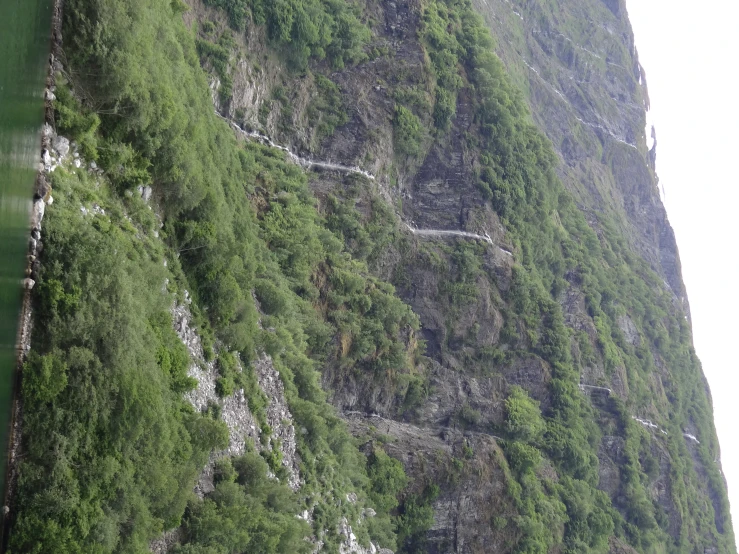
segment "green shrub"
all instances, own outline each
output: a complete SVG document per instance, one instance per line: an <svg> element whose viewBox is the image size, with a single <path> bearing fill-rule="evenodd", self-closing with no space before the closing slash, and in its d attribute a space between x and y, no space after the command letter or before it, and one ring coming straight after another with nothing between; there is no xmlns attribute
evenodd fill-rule
<svg viewBox="0 0 739 554"><path fill-rule="evenodd" d="M532 400L524 390L517 386L511 388L508 396L505 401L506 418L505 425L506 431L512 438L529 443L537 444L541 439L546 429L546 424L542 418L537 401Z"/></svg>
<svg viewBox="0 0 739 554"><path fill-rule="evenodd" d="M368 469L367 473L370 481L370 486L368 490L368 494L374 505L384 512L390 512L398 506L398 497L408 484L408 479L405 474L402 464L397 460L388 456L382 449L376 447L368 459L367 465Z"/></svg>
<svg viewBox="0 0 739 554"><path fill-rule="evenodd" d="M393 120L394 130L394 138L395 150L408 156L415 156L420 153L422 137L423 136L421 123L417 116L410 110L400 105L396 105L395 110L395 115Z"/></svg>
<svg viewBox="0 0 739 554"><path fill-rule="evenodd" d="M534 447L519 441L511 441L506 444L505 451L510 467L519 474L523 474L537 469L542 461L542 457L540 451Z"/></svg>

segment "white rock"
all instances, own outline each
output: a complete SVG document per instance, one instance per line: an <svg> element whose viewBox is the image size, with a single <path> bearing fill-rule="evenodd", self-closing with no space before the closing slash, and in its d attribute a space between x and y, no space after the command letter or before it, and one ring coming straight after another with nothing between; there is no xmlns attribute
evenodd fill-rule
<svg viewBox="0 0 739 554"><path fill-rule="evenodd" d="M81 166L81 160L78 158L77 157L74 161L74 165L76 168L80 168Z"/></svg>
<svg viewBox="0 0 739 554"><path fill-rule="evenodd" d="M54 198L51 196L50 195L47 201L46 200L47 205L52 205L54 201Z"/></svg>
<svg viewBox="0 0 739 554"><path fill-rule="evenodd" d="M146 202L150 200L152 193L152 188L149 186L139 186L137 189L142 199Z"/></svg>
<svg viewBox="0 0 739 554"><path fill-rule="evenodd" d="M43 219L45 211L45 205L44 200L40 199L35 201L33 205L32 218L32 228L41 229L41 223Z"/></svg>
<svg viewBox="0 0 739 554"><path fill-rule="evenodd" d="M52 146L55 151L59 154L60 159L62 159L68 155L70 148L70 143L68 139L64 137L60 136L55 136L52 142Z"/></svg>

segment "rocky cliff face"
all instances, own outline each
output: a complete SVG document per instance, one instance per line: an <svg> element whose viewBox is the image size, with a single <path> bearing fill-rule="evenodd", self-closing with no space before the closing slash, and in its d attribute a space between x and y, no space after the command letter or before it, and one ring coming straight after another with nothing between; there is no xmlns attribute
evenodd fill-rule
<svg viewBox="0 0 739 554"><path fill-rule="evenodd" d="M604 1L567 1L555 3L478 0L474 4L490 26L497 41L496 50L511 74L526 90L534 119L551 141L562 161L559 170L562 179L595 226L602 212L614 214L620 224L620 231L630 244L666 281L686 312L689 310L681 275L679 258L673 232L660 199L653 160L656 153L656 141L650 140L652 129L645 129L645 112L649 107L646 73L640 63L625 4L622 0Z"/></svg>
<svg viewBox="0 0 739 554"><path fill-rule="evenodd" d="M357 436L379 432L391 438L387 451L401 461L416 483L446 481L434 505L434 523L427 535L429 552L506 552L516 535L504 522L490 523L513 506L499 460L503 455L495 433L504 426L506 396L513 385L523 386L546 414L552 404L552 367L520 329L503 329L510 317L509 291L515 267L525 257L477 184L482 151L471 148L467 138L478 131L473 91L461 89L451 130L440 139L426 135L423 155L410 161L393 150L393 109L404 86L423 86L428 77L428 55L420 39L425 3L409 2L368 2L362 7L374 23L375 42L391 54L329 75L338 86L349 109L349 121L317 144L305 113L312 94L310 84L287 76L269 78L288 83L293 132L278 126L280 104L266 100L271 116L258 122L254 91L271 83L257 78L242 90L238 85L230 103L220 109L231 117L241 114L248 125L262 128L276 140L317 157L363 167L378 177L376 185L360 193L353 203L366 220L372 217L373 194L393 206L385 225L440 230L460 230L490 236L492 245L468 241L483 270L470 281L472 301L458 302L449 296L448 279L460 268L453 253L455 240L436 237L406 237L371 260L377 273L394 281L400 294L420 317L425 345L426 396L410 411L398 399L377 393L377 385L326 369L325 385ZM473 5L492 31L498 53L514 82L522 89L536 126L549 138L558 157L557 174L604 245L612 241L641 260L663 280L653 294L669 294L677 316L690 319L675 240L658 193L654 163L656 146L648 149L644 125L648 99L646 83L623 2L591 0L538 1L476 0ZM573 272L558 297L569 332L581 338L572 341L573 354L580 360L581 391L596 413L603 434L597 446L599 489L606 492L618 509L629 518L623 469L634 461L624 452L633 448L619 419L624 412L666 421L671 419L677 378L628 311L623 309L615 324L621 350L649 352L656 369L648 376L637 375L626 356L615 363L607 359L599 318L588 308L582 283ZM638 424L649 432L639 457L648 496L665 522L659 524L676 541L689 534L709 552L716 547L704 531L689 531L693 511L676 493L676 467L683 467L679 452L696 446L689 438L677 446L666 439L667 430ZM716 512L716 529L723 534L722 512L699 456L692 455L688 488L706 489ZM346 178L329 172L313 176L313 190L322 202L345 193ZM611 552L631 551L620 539L609 542ZM471 458L456 474L452 466L464 458L463 447ZM556 480L555 469L542 470Z"/></svg>
<svg viewBox="0 0 739 554"><path fill-rule="evenodd" d="M156 551L190 552L213 539L200 524L207 505L214 529L243 492L260 508L256 491L287 485L266 495L265 506L283 505L289 522L296 519L288 495L299 499L302 520L314 526L308 548L303 527L291 533L295 544L317 551L386 552L376 544L396 544L398 552L460 553L505 552L736 552L706 384L692 346L688 308L674 236L657 191L656 152L645 136L646 83L622 0L357 0L351 9L366 26L364 53L349 64L316 55L299 65L294 60L302 27L278 39L264 3L189 0L187 8L171 3L196 38L189 55L206 70L213 105L239 142L256 142L270 148L240 148L217 134L224 166L247 182L225 185L222 198L207 178L201 190L177 189L191 162L168 165L177 152L151 153L150 128L124 128L102 116L106 140L125 140L105 177L114 180L108 209L128 232L151 239L153 251L170 255L179 296L163 319L170 317L188 362L168 394L188 404L181 412L206 418L214 431L228 427L226 441L206 443L205 467L187 469L199 479L185 517L167 513L167 525L183 525L150 546ZM127 185L126 163L137 179L148 171L148 156L153 160L152 187L116 198ZM266 482L255 480L255 463L249 444L269 463ZM163 341L150 365L155 370L178 351ZM166 238L137 228L164 218ZM215 327L214 360L205 355L202 343ZM300 2L280 2L282 16L300 14ZM69 23L83 30L94 11ZM360 459L361 472L336 466ZM225 222L208 220L209 210L221 210ZM234 25L234 5L247 13ZM134 208L154 215L127 217ZM88 190L60 182L83 196ZM355 442L341 435L344 424Z"/></svg>

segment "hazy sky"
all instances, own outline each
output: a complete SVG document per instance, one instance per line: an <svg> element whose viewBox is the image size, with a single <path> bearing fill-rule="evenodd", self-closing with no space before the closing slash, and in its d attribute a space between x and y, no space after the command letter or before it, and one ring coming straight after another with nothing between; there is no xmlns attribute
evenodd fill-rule
<svg viewBox="0 0 739 554"><path fill-rule="evenodd" d="M698 3L679 0L626 0L641 62L645 68L651 103L651 113L657 132L657 172L666 195L665 202L670 220L675 230L691 308L695 346L708 379L713 397L716 424L722 451L722 464L728 483L734 521L739 525L739 341L739 259L737 254L739 187L738 167L739 147L739 4L728 0L704 0Z"/></svg>

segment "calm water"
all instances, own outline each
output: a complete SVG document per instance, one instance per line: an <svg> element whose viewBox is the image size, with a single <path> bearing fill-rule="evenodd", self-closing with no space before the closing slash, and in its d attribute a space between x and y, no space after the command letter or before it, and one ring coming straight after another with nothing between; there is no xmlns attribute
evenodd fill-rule
<svg viewBox="0 0 739 554"><path fill-rule="evenodd" d="M21 282L24 277L26 248L30 231L29 219L37 164L39 160L40 132L44 113L43 96L50 42L50 31L52 8L52 0L0 0L0 491L4 488L6 453L15 361L15 344L21 297Z"/></svg>

